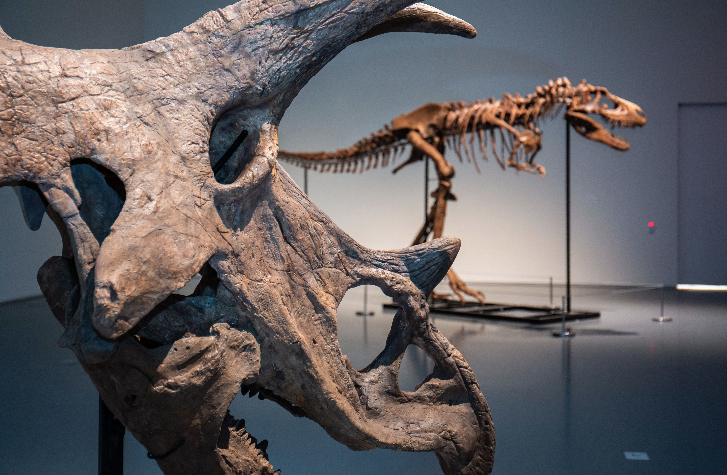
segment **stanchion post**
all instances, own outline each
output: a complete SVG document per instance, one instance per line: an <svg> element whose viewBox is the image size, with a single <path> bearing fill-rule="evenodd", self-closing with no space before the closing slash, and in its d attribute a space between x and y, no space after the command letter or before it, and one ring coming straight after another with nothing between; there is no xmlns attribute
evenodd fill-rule
<svg viewBox="0 0 727 475"><path fill-rule="evenodd" d="M665 307L665 287L662 283L661 287L660 298L660 317L655 317L651 320L661 323L667 322L671 322L673 318L665 317L664 313Z"/></svg>

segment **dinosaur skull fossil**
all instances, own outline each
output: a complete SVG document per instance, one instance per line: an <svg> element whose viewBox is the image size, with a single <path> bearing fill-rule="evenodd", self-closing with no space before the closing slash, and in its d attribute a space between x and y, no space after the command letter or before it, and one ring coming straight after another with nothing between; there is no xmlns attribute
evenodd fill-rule
<svg viewBox="0 0 727 475"><path fill-rule="evenodd" d="M627 141L609 132L588 114L600 116L613 127L628 127L643 126L646 122L646 115L640 107L632 102L611 94L606 88L588 84L584 80L575 87L577 92L569 106L565 116L569 122L578 133L587 138L604 144L619 150L628 150L630 146ZM570 84L559 84L555 87L571 87ZM610 106L606 100L610 100L614 105Z"/></svg>
<svg viewBox="0 0 727 475"><path fill-rule="evenodd" d="M353 41L389 31L423 31L474 36L471 26L436 9L404 0L245 0L208 14L178 34L121 50L71 50L37 47L10 38L0 30L0 185L17 186L28 225L35 228L46 211L60 230L64 243L63 256L50 258L39 271L39 283L54 313L66 329L60 342L75 352L110 409L157 460L164 473L273 473L264 450L226 410L239 389L257 391L295 413L315 420L335 439L356 450L377 448L435 452L445 473L489 474L494 456L494 434L486 402L467 363L429 321L426 297L449 269L460 243L448 237L400 251L376 252L358 245L310 202L277 164L277 125L296 93L330 60ZM341 352L336 335L336 308L347 289L362 284L377 285L400 304L384 350L366 369L356 371ZM412 392L402 392L397 385L398 364L410 343L423 348L436 363L432 374ZM203 277L193 294L185 298L174 293L199 273Z"/></svg>

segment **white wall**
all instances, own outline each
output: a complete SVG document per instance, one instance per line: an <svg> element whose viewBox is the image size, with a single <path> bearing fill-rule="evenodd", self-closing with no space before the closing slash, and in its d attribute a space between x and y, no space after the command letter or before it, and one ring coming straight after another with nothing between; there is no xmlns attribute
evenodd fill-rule
<svg viewBox="0 0 727 475"><path fill-rule="evenodd" d="M435 0L427 2L470 21L480 33L474 40L417 34L391 34L351 46L332 62L299 94L279 128L281 148L292 150L327 150L346 146L376 130L396 116L429 101L475 100L508 92L526 94L549 79L564 75L575 81L584 78L642 106L650 120L642 130L622 132L632 142L632 150L624 154L573 136L573 281L584 283L636 282L677 283L677 105L681 102L724 102L727 98L727 30L721 22L727 17L727 3L703 0L634 2L617 0L541 2L527 1ZM564 276L564 124L558 119L544 125L544 149L538 160L549 170L546 179L501 170L493 163L482 164L483 173L478 175L471 164L455 164L457 171L453 190L460 200L450 206L445 234L461 237L464 244L454 267L466 278L476 280L562 280ZM212 8L224 7L225 0L180 0L68 1L35 0L0 4L0 24L10 36L50 46L88 47L122 46L174 32ZM377 248L404 247L412 240L422 222L422 167L412 166L393 177L387 170L355 175L310 174L310 197L346 231L365 245ZM39 293L34 278L38 265L49 255L59 252L60 242L46 221L37 242L29 240L14 195L4 188L0 192L0 301ZM287 167L301 186L302 171ZM656 222L656 233L648 233L648 221Z"/></svg>

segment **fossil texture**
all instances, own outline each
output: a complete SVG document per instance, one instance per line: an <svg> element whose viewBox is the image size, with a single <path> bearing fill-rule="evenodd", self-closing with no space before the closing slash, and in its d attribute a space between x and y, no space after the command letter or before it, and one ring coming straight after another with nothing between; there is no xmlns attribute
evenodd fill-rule
<svg viewBox="0 0 727 475"><path fill-rule="evenodd" d="M491 98L472 103L428 103L410 112L397 117L383 129L347 148L332 152L302 153L279 151L279 159L313 170L353 173L388 165L410 145L411 151L409 158L392 171L397 171L428 156L433 159L439 182L437 189L430 194L434 200L424 224L414 240L414 245L425 243L431 237L435 239L442 237L448 201L457 200L451 190L455 169L444 157L446 146L451 146L462 162L464 156L480 171L476 160L475 141L483 158L487 159L489 145L490 151L502 168L509 167L545 175L545 169L533 161L542 144L542 133L537 126L540 119L551 116L565 106L565 119L580 135L618 150L629 150L628 142L610 133L591 116L598 116L611 126L628 127L643 126L646 122L646 116L638 105L609 93L606 88L590 85L584 80L574 87L567 78L558 78L527 96L505 94L501 100ZM463 303L467 294L484 303L484 294L469 288L451 268L447 274L450 287ZM435 295L436 298L448 298L448 295Z"/></svg>
<svg viewBox="0 0 727 475"><path fill-rule="evenodd" d="M63 256L50 257L37 276L49 305L65 329L60 344L73 350L113 413L150 452L166 474L273 474L265 449L226 410L237 392L258 392L298 415L313 419L338 441L357 451L375 448L436 452L445 474L489 474L494 457L494 433L487 405L468 363L428 320L427 296L448 271L460 244L449 237L398 251L379 252L362 247L344 233L305 196L277 164L277 125L292 99L313 75L350 43L388 31L419 31L474 36L473 27L436 9L404 0L246 0L210 13L175 35L120 50L67 50L34 46L10 38L0 30L0 186L16 186L28 225L36 229L46 211L63 235ZM400 304L384 350L369 366L357 372L341 353L336 334L336 308L347 289L362 284L377 285ZM405 350L411 344L422 347L436 363L432 374L412 392L402 392L397 385L398 367ZM173 294L199 273L201 280L190 297Z"/></svg>

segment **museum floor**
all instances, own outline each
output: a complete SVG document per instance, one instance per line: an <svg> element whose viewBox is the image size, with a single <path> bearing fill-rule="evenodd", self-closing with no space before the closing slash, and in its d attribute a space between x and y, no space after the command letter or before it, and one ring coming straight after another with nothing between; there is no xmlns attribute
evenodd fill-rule
<svg viewBox="0 0 727 475"><path fill-rule="evenodd" d="M497 437L494 475L548 475L711 474L726 473L727 457L727 294L702 294L671 291L665 292L665 315L674 318L672 323L654 323L651 318L660 315L662 291L632 288L579 287L574 290L573 307L601 311L602 318L569 324L577 336L563 341L550 336L560 325L532 326L434 316L437 327L461 351L475 371L493 414ZM89 475L97 473L97 393L69 350L58 349L56 342L62 330L40 298L0 305L0 474L58 474ZM294 418L274 403L239 396L230 408L235 416L246 418L248 430L260 440L268 438L270 461L286 475L313 474L441 474L434 454L413 454L388 451L353 452L333 441L313 421ZM380 310L384 297L372 289L368 303L377 315L365 318L354 315L362 307L362 288L350 290L339 309L339 341L355 367L365 367L383 346L393 313ZM493 302L547 304L549 299L547 287L487 285L481 287ZM431 370L431 362L421 352L407 351L399 380L404 390L412 388ZM162 473L138 443L126 436L125 473L136 475ZM629 460L625 453L637 451L636 459L648 455L648 460Z"/></svg>

